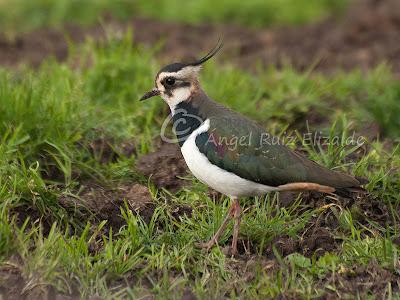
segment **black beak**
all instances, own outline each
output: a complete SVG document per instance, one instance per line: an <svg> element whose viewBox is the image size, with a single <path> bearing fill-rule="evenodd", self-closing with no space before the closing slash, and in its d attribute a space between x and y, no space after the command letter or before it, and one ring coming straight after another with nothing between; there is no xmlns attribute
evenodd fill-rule
<svg viewBox="0 0 400 300"><path fill-rule="evenodd" d="M158 89L154 88L152 90L143 95L140 99L140 101L141 101L151 98L151 97L160 95L160 91Z"/></svg>

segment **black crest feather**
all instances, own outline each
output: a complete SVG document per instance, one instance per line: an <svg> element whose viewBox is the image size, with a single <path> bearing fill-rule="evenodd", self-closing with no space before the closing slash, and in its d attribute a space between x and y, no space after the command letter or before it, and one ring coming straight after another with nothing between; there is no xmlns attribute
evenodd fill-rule
<svg viewBox="0 0 400 300"><path fill-rule="evenodd" d="M219 39L217 43L212 50L209 51L205 56L198 60L190 63L173 63L164 67L160 70L158 74L162 72L177 72L187 66L198 66L210 59L222 48L223 44L221 39Z"/></svg>
<svg viewBox="0 0 400 300"><path fill-rule="evenodd" d="M195 66L201 65L202 64L210 59L215 55L216 55L219 50L223 47L223 43L221 39L219 39L215 47L202 58L194 62L190 63L188 63L188 65Z"/></svg>

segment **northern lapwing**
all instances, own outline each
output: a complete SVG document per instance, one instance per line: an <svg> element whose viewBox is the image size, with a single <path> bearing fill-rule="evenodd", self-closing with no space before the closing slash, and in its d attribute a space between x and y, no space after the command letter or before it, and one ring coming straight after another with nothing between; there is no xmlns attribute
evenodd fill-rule
<svg viewBox="0 0 400 300"><path fill-rule="evenodd" d="M265 132L264 128L244 116L227 108L209 98L201 87L199 80L199 74L202 64L214 56L222 46L221 42L203 58L189 63L173 63L162 68L155 77L155 88L145 94L140 100L144 100L159 95L169 106L171 111L174 129L184 158L188 167L195 177L212 188L230 197L232 202L229 212L222 224L210 241L200 245L209 249L217 242L231 218L235 219L232 244L232 254L237 254L237 245L241 214L238 198L248 196L261 196L272 191L317 191L325 193L341 193L351 191L362 191L361 185L365 183L364 180L328 169L314 162L291 150L277 139Z"/></svg>

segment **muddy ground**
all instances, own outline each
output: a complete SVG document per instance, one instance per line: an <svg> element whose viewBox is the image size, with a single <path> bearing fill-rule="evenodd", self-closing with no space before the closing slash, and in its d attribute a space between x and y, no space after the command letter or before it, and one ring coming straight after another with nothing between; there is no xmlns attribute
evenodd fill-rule
<svg viewBox="0 0 400 300"><path fill-rule="evenodd" d="M339 69L347 70L358 67L365 71L384 61L389 62L396 74L400 75L400 0L362 0L353 5L342 19L330 19L319 23L300 27L264 29L257 30L228 25L185 25L174 23L166 23L138 17L127 23L119 23L110 19L107 25L120 31L132 25L135 29L134 36L137 42L152 45L161 39L165 42L160 53L161 59L167 61L194 57L212 47L220 36L224 37L225 46L223 60L231 61L245 68L252 68L256 62L280 66L287 61L300 71L312 66L318 71L329 73ZM82 42L88 36L101 40L105 35L104 29L98 25L88 28L83 28L73 25L67 25L61 30L42 29L9 39L0 33L0 64L11 68L25 62L36 67L47 57L52 56L63 62L68 55L66 36L76 42ZM119 208L125 199L129 208L139 213L146 221L150 219L155 207L147 186L138 183L111 188L107 188L92 182L82 182L79 195L88 210L96 213L93 220L109 220L108 225L118 230L125 222L119 215ZM341 241L336 239L334 229L338 227L337 219L329 209L317 218L312 218L298 238L279 236L274 238L270 246L265 249L262 259L266 270L274 271L279 268L272 251L272 244L284 256L297 252L309 257L315 253L319 256L326 252L340 249ZM151 181L156 187L176 191L189 182L178 178L187 175L187 169L177 145L160 144L157 151L141 157L137 163L137 170ZM334 283L341 288L339 292L352 293L359 291L362 296L371 288L377 295L382 294L387 282L391 280L393 291L397 290L400 277L382 268L376 262L364 267L355 267L340 274L325 277L321 284ZM390 223L388 207L378 200L368 196L347 201L338 199L338 205L358 211L358 221L368 226L367 218L385 227L386 221ZM0 270L0 292L13 295L23 281L19 270L14 267L3 266ZM229 266L250 277L249 271L255 255L255 246L246 240L240 240L240 257ZM304 197L304 209L319 208L327 204L321 195L310 193ZM77 200L70 197L60 197L60 204L66 209L75 209ZM281 206L290 205L297 195L288 193L280 196ZM190 214L191 210L187 207L171 207L173 215ZM103 140L93 142L92 149L95 157L100 148L108 147ZM108 156L98 155L101 163L116 159L117 155L106 150ZM133 145L128 151L128 156L134 153ZM332 292L328 297L335 298L336 294ZM92 245L94 250L102 245ZM214 197L220 196L211 192Z"/></svg>
<svg viewBox="0 0 400 300"><path fill-rule="evenodd" d="M67 25L61 30L43 29L17 36L11 39L0 34L0 65L12 66L25 62L37 67L47 56L52 55L61 60L65 60L69 54L65 36L76 42L81 42L88 36L97 39L104 38L106 28L116 31L121 31L133 25L134 30L134 39L138 42L152 45L161 40L165 43L160 52L161 57L167 62L198 56L214 46L219 37L223 37L225 44L223 59L251 69L258 62L280 66L287 61L300 70L312 67L319 71L330 72L339 69L348 70L357 67L366 70L384 61L391 64L395 73L400 75L400 0L359 0L354 3L343 17L300 27L263 29L256 30L229 25L184 25L177 23L168 23L142 18L135 18L129 22L121 23L111 20L106 21L106 25L97 25L87 28L83 28L73 25Z"/></svg>

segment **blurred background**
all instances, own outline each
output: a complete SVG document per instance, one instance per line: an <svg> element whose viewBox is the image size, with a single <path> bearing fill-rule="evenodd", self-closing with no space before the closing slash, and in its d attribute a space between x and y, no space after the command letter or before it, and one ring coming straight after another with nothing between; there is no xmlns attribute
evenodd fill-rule
<svg viewBox="0 0 400 300"><path fill-rule="evenodd" d="M64 39L81 42L88 35L96 39L105 34L106 28L113 24L113 31L133 28L135 41L151 45L162 44L164 49L160 54L172 59L180 59L190 56L196 56L210 48L219 37L223 37L226 43L224 53L230 54L229 60L249 68L261 62L278 66L285 62L289 62L299 69L315 68L327 72L336 69L360 68L364 70L383 62L389 62L397 74L400 67L398 42L400 10L398 0L291 0L213 1L209 0L189 1L168 0L144 1L110 1L24 0L9 1L4 0L0 1L1 54L1 64L14 64L24 60L37 64L46 56L52 54L61 59L65 59L67 51Z"/></svg>

